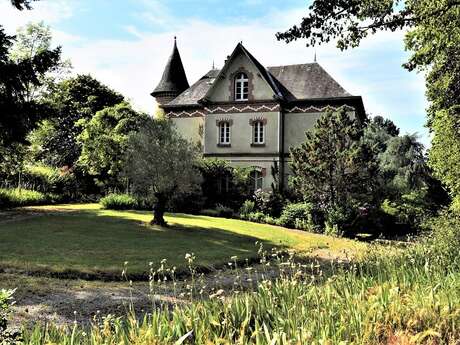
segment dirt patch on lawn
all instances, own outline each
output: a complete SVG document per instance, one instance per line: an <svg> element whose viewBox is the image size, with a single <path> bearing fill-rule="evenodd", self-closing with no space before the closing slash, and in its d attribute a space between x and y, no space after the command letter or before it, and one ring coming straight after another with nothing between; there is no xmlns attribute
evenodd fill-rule
<svg viewBox="0 0 460 345"><path fill-rule="evenodd" d="M13 314L12 325L18 327L22 324L33 324L37 322L51 322L62 325L71 323L75 321L88 325L94 317L110 314L120 316L124 315L132 307L139 316L156 308L169 309L176 305L189 303L192 295L194 300L202 298L207 299L210 295L217 294L223 297L229 296L236 291L243 291L255 288L260 280L272 280L284 274L294 274L288 270L295 269L268 261L263 264L237 268L230 262L228 269L218 270L208 274L198 273L193 278L193 290L190 277L180 280L170 281L158 276L151 282L109 282L62 279L22 275L15 273L0 273L0 288L17 289L14 296L16 301ZM322 269L327 276L331 266L330 261L324 260L313 259L304 262L305 274L309 276Z"/></svg>

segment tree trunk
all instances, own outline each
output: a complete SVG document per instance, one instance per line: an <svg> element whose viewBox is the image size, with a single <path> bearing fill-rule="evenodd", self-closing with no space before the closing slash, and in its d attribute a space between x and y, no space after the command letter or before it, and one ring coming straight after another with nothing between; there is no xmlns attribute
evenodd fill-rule
<svg viewBox="0 0 460 345"><path fill-rule="evenodd" d="M157 199L157 202L153 209L153 211L154 217L150 223L151 225L155 225L166 226L167 224L165 220L164 219L164 215L166 207L166 202L167 200L163 194L158 194L156 195Z"/></svg>

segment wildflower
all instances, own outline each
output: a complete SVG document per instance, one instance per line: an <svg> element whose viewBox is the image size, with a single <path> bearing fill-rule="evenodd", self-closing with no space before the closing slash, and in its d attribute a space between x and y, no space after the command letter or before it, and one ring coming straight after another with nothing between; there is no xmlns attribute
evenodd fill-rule
<svg viewBox="0 0 460 345"><path fill-rule="evenodd" d="M224 290L223 289L219 289L217 292L209 296L211 298L213 298L221 296L224 292Z"/></svg>

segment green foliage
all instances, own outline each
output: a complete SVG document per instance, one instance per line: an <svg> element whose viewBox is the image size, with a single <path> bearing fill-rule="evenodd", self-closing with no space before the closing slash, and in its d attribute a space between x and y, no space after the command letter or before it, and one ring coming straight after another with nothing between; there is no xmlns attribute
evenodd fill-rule
<svg viewBox="0 0 460 345"><path fill-rule="evenodd" d="M205 207L215 207L216 204L222 204L237 210L245 199L249 198L249 168L235 168L230 166L228 161L214 158L210 159L199 159L197 166L203 178L201 185L202 193Z"/></svg>
<svg viewBox="0 0 460 345"><path fill-rule="evenodd" d="M216 205L216 211L218 212L218 216L226 218L232 218L234 213L232 209L228 207L227 207L220 204Z"/></svg>
<svg viewBox="0 0 460 345"><path fill-rule="evenodd" d="M318 230L323 226L324 220L323 216L319 210L311 203L292 203L285 206L278 221L278 224L285 227L294 228L313 231Z"/></svg>
<svg viewBox="0 0 460 345"><path fill-rule="evenodd" d="M198 156L195 148L179 135L172 123L168 120L162 120L148 119L138 133L130 135L126 157L125 173L132 183L134 193L148 197L156 201L154 209L155 214L153 222L159 225L166 225L163 216L168 202L173 196L188 193L199 188L201 177L199 171L195 168Z"/></svg>
<svg viewBox="0 0 460 345"><path fill-rule="evenodd" d="M35 128L37 124L43 117L48 115L47 108L44 104L31 94L32 89L40 88L43 84L43 80L48 73L57 67L60 62L61 51L60 48L52 49L43 49L31 55L14 60L10 55L12 51L15 38L5 34L4 30L0 27L0 76L0 112L2 115L0 118L0 146L8 146L15 143L24 143L27 134L31 129Z"/></svg>
<svg viewBox="0 0 460 345"><path fill-rule="evenodd" d="M271 191L258 190L254 192L254 197L256 209L265 214L275 217L279 217L284 205L284 201L280 193Z"/></svg>
<svg viewBox="0 0 460 345"><path fill-rule="evenodd" d="M46 194L48 193L59 194L63 198L70 200L75 200L77 193L77 183L75 175L71 170L64 169L60 169L42 165L29 165L25 167L21 182L21 187L38 191Z"/></svg>
<svg viewBox="0 0 460 345"><path fill-rule="evenodd" d="M51 194L45 194L37 191L24 189L0 189L0 209L18 207L36 205L40 205L52 203L59 201L59 196Z"/></svg>
<svg viewBox="0 0 460 345"><path fill-rule="evenodd" d="M426 189L421 189L421 190L402 195L400 200L396 201L384 200L381 207L383 211L389 215L394 217L398 223L406 224L416 230L426 219L429 214L429 204L427 206Z"/></svg>
<svg viewBox="0 0 460 345"><path fill-rule="evenodd" d="M450 189L452 196L459 195L458 181L460 136L458 134L460 95L460 3L456 1L437 0L429 1L410 0L403 2L395 0L382 1L378 0L358 0L351 2L336 0L315 0L311 6L308 15L303 18L300 26L295 26L283 33L278 33L277 37L288 42L301 38L307 40L307 44L313 45L337 39L338 48L356 47L367 34L373 34L381 30L395 30L408 27L405 38L405 47L413 53L404 67L410 70L428 71L426 78L427 96L430 103L428 111L428 126L432 131L432 145L429 156L430 165L441 182Z"/></svg>
<svg viewBox="0 0 460 345"><path fill-rule="evenodd" d="M262 223L265 222L266 217L267 217L264 213L260 212L252 212L247 214L245 219L252 222Z"/></svg>
<svg viewBox="0 0 460 345"><path fill-rule="evenodd" d="M77 139L81 147L81 154L79 158L78 163L83 169L87 173L95 178L98 184L104 187L104 189L114 189L123 187L123 180L121 175L123 168L125 152L127 148L128 138L131 133L137 132L142 125L147 121L148 115L134 111L128 103L121 103L112 107L108 107L98 112L88 121L82 119L78 124L84 129Z"/></svg>
<svg viewBox="0 0 460 345"><path fill-rule="evenodd" d="M368 146L361 141L363 130L362 125L348 116L344 108L335 113L328 112L319 119L312 130L306 132L306 141L298 147L291 149L293 177L291 181L293 187L301 192L305 200L314 204L325 214L339 211L343 215L349 215L353 217L354 211L360 206L367 204L374 204L375 193L373 193L377 183L376 178L378 167L374 154ZM351 218L334 217L340 227L350 222Z"/></svg>
<svg viewBox="0 0 460 345"><path fill-rule="evenodd" d="M432 124L435 134L432 140L432 146L430 150L430 164L436 174L449 188L452 193L452 195L456 197L460 195L460 144L458 128L460 128L460 106L447 110L442 110L436 113L436 116L433 120Z"/></svg>
<svg viewBox="0 0 460 345"><path fill-rule="evenodd" d="M6 344L10 345L15 344L19 344L21 339L19 332L10 331L8 328L8 320L11 306L14 305L13 295L15 290L0 289L0 344Z"/></svg>
<svg viewBox="0 0 460 345"><path fill-rule="evenodd" d="M456 214L460 214L460 197L458 197L454 199L451 206L452 211L456 213Z"/></svg>
<svg viewBox="0 0 460 345"><path fill-rule="evenodd" d="M218 203L214 209L204 209L199 211L200 214L213 217L232 218L234 215L234 210L230 208L222 205Z"/></svg>
<svg viewBox="0 0 460 345"><path fill-rule="evenodd" d="M38 148L33 151L38 154L34 158L43 162L48 165L59 167L66 166L72 167L78 159L81 153L81 144L76 140L83 130L82 126L86 121L90 121L97 112L107 107L112 107L124 102L124 97L101 83L89 75L78 75L55 84L52 89L44 99L44 101L52 115L52 119L46 122L42 122L37 130L28 135L33 147Z"/></svg>
<svg viewBox="0 0 460 345"><path fill-rule="evenodd" d="M245 200L242 205L239 211L240 216L244 216L243 217L255 211L255 202L251 200Z"/></svg>
<svg viewBox="0 0 460 345"><path fill-rule="evenodd" d="M138 203L136 199L132 196L127 194L118 194L112 193L100 199L100 203L105 209L120 210L126 210L135 209L138 207Z"/></svg>

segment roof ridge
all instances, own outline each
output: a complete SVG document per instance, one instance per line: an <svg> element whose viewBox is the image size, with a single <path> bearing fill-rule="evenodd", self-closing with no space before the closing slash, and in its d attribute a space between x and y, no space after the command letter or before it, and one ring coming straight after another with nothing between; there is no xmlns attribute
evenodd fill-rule
<svg viewBox="0 0 460 345"><path fill-rule="evenodd" d="M322 66L317 62L312 62L310 63L305 63L291 64L283 65L271 66L267 66L267 69L272 68L282 67L297 66L310 65L314 65L316 64Z"/></svg>

